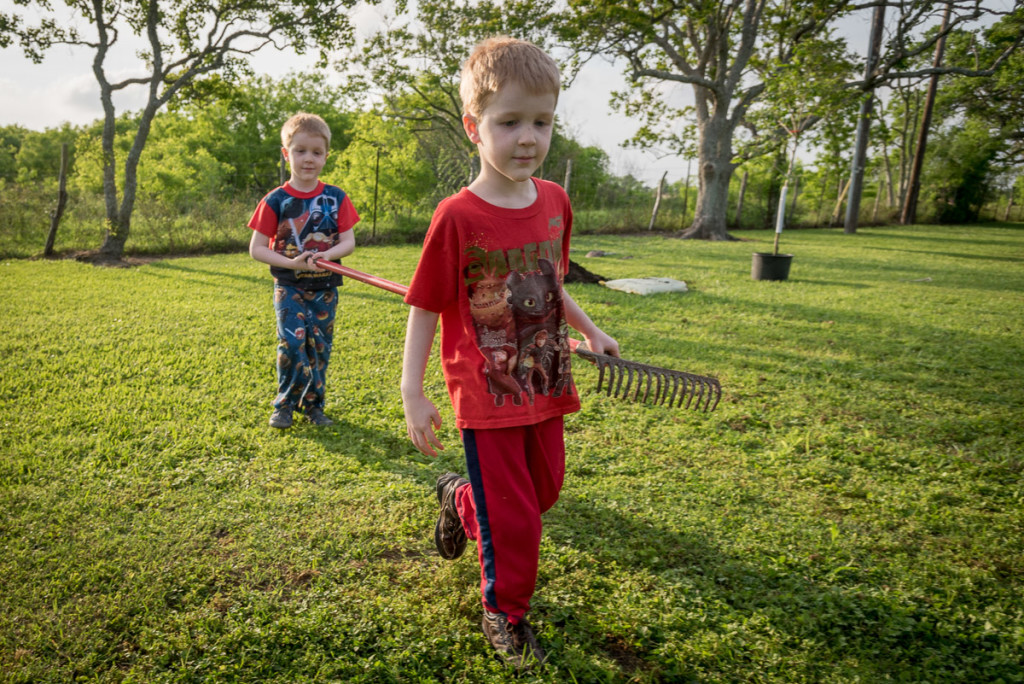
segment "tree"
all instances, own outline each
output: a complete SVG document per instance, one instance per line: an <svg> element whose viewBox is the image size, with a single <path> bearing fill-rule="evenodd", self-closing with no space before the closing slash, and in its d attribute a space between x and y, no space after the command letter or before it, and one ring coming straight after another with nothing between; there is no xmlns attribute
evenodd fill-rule
<svg viewBox="0 0 1024 684"><path fill-rule="evenodd" d="M853 64L846 55L845 43L824 32L793 47L786 63L772 62L754 67L766 86L758 102L749 109L742 127L751 135L745 140L738 135L737 158L749 160L770 152L773 158L768 207L765 217L766 225L778 226L777 216L784 216L773 203L776 196L782 199L796 167L796 152L806 135L814 131L810 137L819 149L830 148L841 152L832 155L833 159L839 159L849 140L848 125L855 103L849 91L842 86L853 72ZM791 143L793 152L787 152Z"/></svg>
<svg viewBox="0 0 1024 684"><path fill-rule="evenodd" d="M907 63L934 47L938 33L916 41L915 34L934 19L937 4L923 0L901 1L869 0L841 3L818 0L642 0L569 0L569 11L558 32L587 56L610 55L622 60L633 85L630 93L615 100L632 112L644 115L649 125L639 138L670 145L678 154L692 155L679 131L678 119L694 114L696 125L699 188L694 223L683 236L719 240L730 238L726 230L727 188L738 161L734 158L734 136L769 86L772 69L757 70L758 65L789 65L799 46L826 34L839 18L882 4L893 9L890 36L871 76L843 84L854 95L897 78L955 72L953 68L906 70ZM978 0L953 0L954 7L948 30L995 12ZM692 109L670 104L673 83L692 86L694 101ZM1009 53L1004 53L988 68L959 70L989 72Z"/></svg>
<svg viewBox="0 0 1024 684"><path fill-rule="evenodd" d="M934 216L940 223L963 223L976 222L979 218L980 210L992 191L993 163L1001 143L990 136L987 128L981 121L969 120L965 125L949 127L935 134L934 152L930 155L926 171L930 192L928 196L934 201Z"/></svg>
<svg viewBox="0 0 1024 684"><path fill-rule="evenodd" d="M900 222L905 225L916 222L917 207L920 188L920 177L922 170L934 103L937 91L939 77L938 73L932 73L929 79L929 84L924 104L918 133L918 137L906 192L901 211ZM953 5L953 2L947 2L940 30L940 37L936 44L933 64L935 68L941 68L945 46L945 38Z"/></svg>
<svg viewBox="0 0 1024 684"><path fill-rule="evenodd" d="M992 196L998 186L1018 173L1024 159L1024 130L1020 115L1024 102L1019 84L1024 73L1024 55L1017 51L991 77L973 78L956 75L942 76L935 104L935 144L930 147L928 163L924 167L925 179L922 201L927 202L934 218L940 222L961 223L978 219L982 205ZM988 62L1016 40L1024 27L1024 10L1019 10L982 31L950 33L946 64L970 68L980 62Z"/></svg>
<svg viewBox="0 0 1024 684"><path fill-rule="evenodd" d="M615 101L630 113L643 116L646 123L635 140L641 144L663 143L676 153L697 158L698 191L693 225L682 236L718 240L730 239L726 227L729 180L741 160L736 158L734 143L738 129L747 121L749 110L764 94L768 83L757 72L770 75L773 68L788 65L802 42L817 37L846 4L810 1L728 0L723 2L656 0L634 0L624 3L607 0L570 0L570 14L559 31L563 38L580 46L584 55L611 55L624 61L633 87L630 93L620 94ZM680 107L669 104L665 94L672 83L692 86L694 106ZM696 145L679 132L678 119L694 115ZM773 130L764 133L775 140L772 145L759 148L761 153L778 146L785 135Z"/></svg>
<svg viewBox="0 0 1024 684"><path fill-rule="evenodd" d="M200 142L214 157L233 168L229 180L230 189L257 198L277 186L280 179L280 127L296 111L312 112L323 117L332 131L331 150L322 174L329 174L350 140L354 117L342 86L331 85L323 71L294 72L276 80L266 75L238 80L227 80L217 74L195 81L191 87L182 90L175 102L169 104L169 112L180 114L206 133Z"/></svg>
<svg viewBox="0 0 1024 684"><path fill-rule="evenodd" d="M21 128L16 151L13 156L14 175L11 179L18 183L50 184L56 187L60 165L62 145L67 144L73 153L76 140L80 133L79 129L66 123L60 127L48 129L43 132L32 131Z"/></svg>
<svg viewBox="0 0 1024 684"><path fill-rule="evenodd" d="M986 125L990 137L1000 142L994 162L1004 166L1024 166L1024 90L1021 85L1024 80L1024 52L1016 50L1003 66L989 78L978 79L949 77L939 94L937 109L942 118L956 117L973 119ZM1006 48L1016 42L1024 31L1024 9L1018 9L979 34L962 32L951 35L947 56L947 64L969 67L978 62L989 62L1004 52Z"/></svg>
<svg viewBox="0 0 1024 684"><path fill-rule="evenodd" d="M26 8L0 14L0 48L19 42L26 56L38 63L52 46L62 44L91 50L93 72L99 86L103 110L102 149L103 190L106 210L106 237L98 253L105 258L120 259L128 239L138 186L138 166L156 114L187 86L200 77L216 72L245 73L248 57L269 45L279 49L287 45L299 53L318 48L322 62L326 62L326 51L350 40L352 31L346 12L357 0L233 0L124 0L113 4L97 0L64 0L66 8L54 10L49 0L23 0L17 4ZM118 192L115 132L118 116L113 101L114 93L133 86L146 87L146 105L132 121L133 139L123 161L123 187ZM113 74L125 67L124 62L110 63L124 31L141 38L147 46L138 54L143 64L137 75L112 81ZM91 28L88 36L76 26L75 18ZM35 24L24 13L43 16Z"/></svg>
<svg viewBox="0 0 1024 684"><path fill-rule="evenodd" d="M446 196L472 180L475 149L463 132L459 88L461 65L477 42L492 35L505 34L543 45L552 0L419 0L414 16L407 13L405 1L397 3L397 16L389 19L379 30L368 38L362 48L343 63L354 62L360 69L350 70L353 89L384 102L390 115L405 121L424 147L432 148L445 168L439 168L440 191Z"/></svg>
<svg viewBox="0 0 1024 684"><path fill-rule="evenodd" d="M435 179L428 158L419 147L417 139L398 121L385 119L377 112L368 112L359 117L355 124L356 135L346 148L338 154L335 173L323 176L346 190L366 224L375 223L377 218L389 218L393 223L420 219L425 227L434 205L424 201L430 198Z"/></svg>
<svg viewBox="0 0 1024 684"><path fill-rule="evenodd" d="M16 180L18 173L17 157L23 141L30 131L20 126L12 125L0 127L0 182L12 182Z"/></svg>

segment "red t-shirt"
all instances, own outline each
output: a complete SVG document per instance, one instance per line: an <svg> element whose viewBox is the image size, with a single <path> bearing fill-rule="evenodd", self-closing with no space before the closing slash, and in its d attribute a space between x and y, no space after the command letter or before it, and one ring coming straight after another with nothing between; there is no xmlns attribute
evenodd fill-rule
<svg viewBox="0 0 1024 684"><path fill-rule="evenodd" d="M561 186L533 178L539 196L530 208L504 209L487 202L465 189L439 203L433 217L405 303L440 314L442 367L459 428L497 428L532 424L579 410L580 403L572 378L561 285L568 267L572 214L568 197Z"/></svg>

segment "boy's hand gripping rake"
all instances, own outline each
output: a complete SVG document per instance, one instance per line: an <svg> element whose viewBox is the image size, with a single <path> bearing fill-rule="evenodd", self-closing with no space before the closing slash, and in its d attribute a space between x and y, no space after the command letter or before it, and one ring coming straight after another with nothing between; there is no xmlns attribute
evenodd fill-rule
<svg viewBox="0 0 1024 684"><path fill-rule="evenodd" d="M601 390L607 376L606 392L608 396L696 409L707 412L716 409L721 396L721 385L715 378L653 366L590 351L583 342L570 338L570 347L575 354L597 365L600 373L597 390ZM403 296L409 291L407 286L322 259L317 259L316 266Z"/></svg>

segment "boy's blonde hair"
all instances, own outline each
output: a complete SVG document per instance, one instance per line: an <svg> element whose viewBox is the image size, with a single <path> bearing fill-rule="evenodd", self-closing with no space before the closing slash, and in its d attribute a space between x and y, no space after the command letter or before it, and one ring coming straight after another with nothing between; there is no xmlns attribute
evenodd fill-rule
<svg viewBox="0 0 1024 684"><path fill-rule="evenodd" d="M324 138L329 149L331 138L331 131L324 119L317 115L300 111L287 120L281 128L281 140L283 148L289 147L296 133L301 132L313 135L318 135Z"/></svg>
<svg viewBox="0 0 1024 684"><path fill-rule="evenodd" d="M534 44L505 36L495 36L479 43L464 64L461 73L460 94L465 115L478 116L487 105L490 98L502 87L511 82L519 84L532 94L554 94L557 102L560 86L560 76L558 66L551 57Z"/></svg>

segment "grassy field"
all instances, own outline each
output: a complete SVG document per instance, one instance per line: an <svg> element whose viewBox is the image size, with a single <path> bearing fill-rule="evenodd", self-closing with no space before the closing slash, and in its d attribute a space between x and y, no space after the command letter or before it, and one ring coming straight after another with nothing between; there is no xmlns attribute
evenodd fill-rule
<svg viewBox="0 0 1024 684"><path fill-rule="evenodd" d="M594 369L575 363L584 409L567 420L568 476L562 499L546 517L539 581L531 618L551 656L548 670L523 682L1022 682L1024 669L1024 227L1004 225L865 229L853 237L824 229L787 232L782 245L796 256L787 282L752 282L749 254L770 248L770 233L739 233L748 243L683 242L663 237L579 237L573 258L604 277L667 276L687 281L690 293L639 297L592 285L570 285L571 293L635 360L716 375L724 386L723 402L713 414L630 404L596 394ZM130 269L100 269L72 261L0 261L0 519L0 680L7 682L506 682L479 632L478 570L471 553L457 562L442 562L433 550L434 480L443 470L462 470L462 454L436 362L426 381L443 412L446 452L436 461L416 454L406 440L398 388L406 309L396 296L353 282L343 288L327 410L339 422L326 430L302 424L283 434L266 426L274 384L271 284L264 266L238 254L158 261ZM346 264L407 283L419 252L415 246L361 247Z"/></svg>

